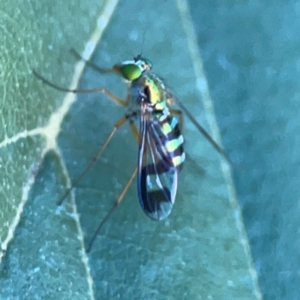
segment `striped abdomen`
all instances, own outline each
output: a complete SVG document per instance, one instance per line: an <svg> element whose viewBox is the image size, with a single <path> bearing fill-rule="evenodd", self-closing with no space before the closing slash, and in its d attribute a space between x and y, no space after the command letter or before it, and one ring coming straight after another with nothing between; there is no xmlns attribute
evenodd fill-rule
<svg viewBox="0 0 300 300"><path fill-rule="evenodd" d="M169 114L162 113L152 124L154 131L157 135L156 141L160 141L157 146L157 150L160 154L160 156L163 161L161 167L163 167L162 172L167 169L171 167L175 168L179 171L182 169L185 158L185 154L183 146L184 140L179 127L178 120L173 116Z"/></svg>
<svg viewBox="0 0 300 300"><path fill-rule="evenodd" d="M169 114L169 112L166 108L162 111L153 112L151 119L141 113L141 124L140 131L141 137L139 153L138 176L138 193L141 206L145 213L151 218L155 220L161 220L167 217L170 213L174 203L177 190L178 174L182 168L185 157L183 146L183 138L180 131L177 119Z"/></svg>

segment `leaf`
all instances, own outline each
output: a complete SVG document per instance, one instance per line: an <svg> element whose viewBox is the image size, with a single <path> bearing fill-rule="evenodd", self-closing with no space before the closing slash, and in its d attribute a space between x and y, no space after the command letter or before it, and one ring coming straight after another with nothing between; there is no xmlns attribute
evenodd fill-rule
<svg viewBox="0 0 300 300"><path fill-rule="evenodd" d="M257 268L259 282L264 299L278 299L283 300L298 299L300 282L299 271L300 260L299 251L299 203L300 153L299 149L300 137L299 108L300 104L299 73L299 53L300 41L299 4L294 1L274 1L271 6L265 1L256 2L250 1L237 2L233 1L222 1L222 4L215 1L206 1L190 0L199 46L203 55L205 67L210 84L219 123L223 133L224 144L234 163L234 171L237 193L241 206L254 263Z"/></svg>
<svg viewBox="0 0 300 300"><path fill-rule="evenodd" d="M106 96L97 94L79 95L73 104L67 96L45 85L29 74L29 63L23 72L27 75L18 91L25 91L27 108L21 124L11 131L7 130L3 133L3 141L12 136L10 143L2 143L1 151L8 156L24 139L27 146L24 151L28 161L22 174L18 173L17 166L23 166L18 150L11 161L11 173L5 172L2 178L11 184L16 176L20 183L15 186L16 199L22 199L22 184L32 177L29 170L35 170L40 161L40 155L46 153L38 174L28 196L19 201L17 207L25 207L19 221L17 212L6 220L7 211L2 210L2 223L11 225L16 218L19 224L14 231L14 237L2 261L0 279L0 291L2 298L57 299L114 299L118 297L124 299L251 299L260 298L237 203L232 194L233 186L226 164L187 119L185 123L186 150L193 159L186 162L184 169L180 176L178 196L172 214L166 221L153 222L144 215L138 204L136 184L132 185L120 206L104 226L87 257L84 251L84 244L88 244L97 226L112 205L136 166L137 160L137 145L127 125L119 130L100 159L59 208L56 204L70 180L75 180L101 146L111 131L115 122L124 115L124 109L117 107ZM131 58L143 50L143 55L151 59L154 65L154 71L162 76L178 97L201 123L217 132L213 114L206 109L210 102L206 81L201 69L201 61L197 54L188 15L185 11L184 2L162 1L129 1L120 3L92 58L93 62L103 67L111 67L114 63ZM71 46L78 50L87 42L89 33L94 44L95 36L90 29L96 23L97 11L101 13L102 6L85 8L87 16L91 13L95 17L88 21L76 4L69 4L72 18L66 20L61 14L67 10L60 5L56 7L46 8L41 19L32 22L38 28L45 28L52 21L51 30L32 34L39 45L35 60L26 52L27 61L53 82L63 86L69 86L72 62L77 63L68 53ZM80 88L105 87L117 95L125 95L126 87L120 80L112 75L104 76L87 67L80 83ZM64 107L67 114L60 125L59 121ZM10 205L12 197L4 195L6 206ZM11 106L15 107L19 100L16 96ZM56 125L60 130L58 137L54 135ZM11 125L12 119L7 117L5 124ZM2 241L6 239L7 234L4 230ZM50 42L52 50L46 49ZM107 1L105 8L113 1ZM51 16L44 15L51 10ZM22 136L25 127L28 131Z"/></svg>

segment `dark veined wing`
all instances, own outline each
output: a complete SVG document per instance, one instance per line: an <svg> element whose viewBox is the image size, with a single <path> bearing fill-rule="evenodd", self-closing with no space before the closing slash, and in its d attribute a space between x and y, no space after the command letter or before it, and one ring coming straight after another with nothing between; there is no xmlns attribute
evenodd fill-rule
<svg viewBox="0 0 300 300"><path fill-rule="evenodd" d="M140 143L138 167L138 190L139 200L142 208L147 215L154 220L161 220L167 217L171 212L175 199L177 188L178 175L179 171L172 163L172 159L165 146L167 140L158 121L149 120L141 113L140 132Z"/></svg>

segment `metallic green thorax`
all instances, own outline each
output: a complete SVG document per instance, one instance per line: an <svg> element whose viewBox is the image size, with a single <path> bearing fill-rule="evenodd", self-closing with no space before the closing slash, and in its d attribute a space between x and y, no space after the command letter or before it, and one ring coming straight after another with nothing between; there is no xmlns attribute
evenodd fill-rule
<svg viewBox="0 0 300 300"><path fill-rule="evenodd" d="M167 94L166 89L163 83L156 75L150 73L145 77L143 79L143 84L149 88L149 92L151 96L150 101L151 99L151 103L155 105L155 109L158 110L162 110L166 107L167 103Z"/></svg>

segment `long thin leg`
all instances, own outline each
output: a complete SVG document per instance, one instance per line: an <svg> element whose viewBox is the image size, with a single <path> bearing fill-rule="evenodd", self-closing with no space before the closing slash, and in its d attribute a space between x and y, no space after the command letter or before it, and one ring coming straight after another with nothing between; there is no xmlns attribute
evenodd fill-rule
<svg viewBox="0 0 300 300"><path fill-rule="evenodd" d="M61 205L64 199L68 196L71 191L86 174L91 167L92 167L102 154L103 152L106 148L116 132L128 119L128 117L126 116L121 119L115 124L113 129L103 145L99 151L93 158L84 170L77 179L73 182L71 186L65 193L57 203L59 205Z"/></svg>
<svg viewBox="0 0 300 300"><path fill-rule="evenodd" d="M97 65L93 63L88 60L84 59L75 49L71 48L70 50L71 54L75 56L75 58L80 59L78 60L83 60L86 64L95 70L101 73L114 73L120 76L121 76L119 69L115 66L114 66L111 68L104 68L100 67Z"/></svg>
<svg viewBox="0 0 300 300"><path fill-rule="evenodd" d="M183 112L184 112L194 125L204 136L219 153L231 164L233 164L232 163L226 152L217 144L209 134L196 120L185 106L179 101L176 102Z"/></svg>
<svg viewBox="0 0 300 300"><path fill-rule="evenodd" d="M99 225L92 238L86 250L86 252L89 252L91 249L94 241L96 237L100 231L105 222L107 221L113 212L117 207L123 199L127 192L135 177L137 173L137 167L136 167L129 180L123 189L117 200L115 202L109 211Z"/></svg>
<svg viewBox="0 0 300 300"><path fill-rule="evenodd" d="M113 212L121 202L126 194L131 184L137 173L137 169L139 169L136 167L130 178L124 187L121 193L111 208L103 219L100 223L91 240L86 251L89 252L91 248L96 237L100 231L105 222L107 221ZM132 120L131 120L129 124L133 134L137 141L139 141L139 134L137 129L135 125Z"/></svg>
<svg viewBox="0 0 300 300"><path fill-rule="evenodd" d="M48 85L58 90L63 92L80 93L101 93L106 95L107 96L117 104L121 106L128 106L128 105L130 101L130 94L127 94L125 100L122 99L118 97L113 94L108 90L103 88L96 88L87 90L81 89L68 89L63 87L57 86L59 85L54 84L39 74L34 70L32 70L33 74L39 79Z"/></svg>
<svg viewBox="0 0 300 300"><path fill-rule="evenodd" d="M138 143L139 141L139 133L133 121L131 119L129 123L129 124L132 132L134 136L137 141Z"/></svg>

